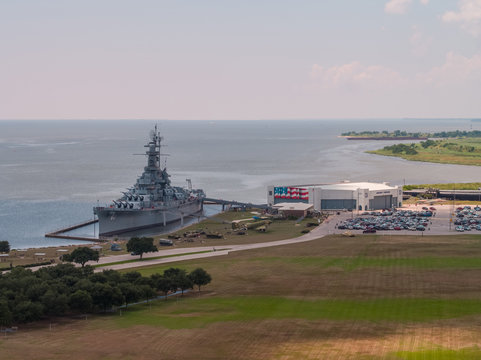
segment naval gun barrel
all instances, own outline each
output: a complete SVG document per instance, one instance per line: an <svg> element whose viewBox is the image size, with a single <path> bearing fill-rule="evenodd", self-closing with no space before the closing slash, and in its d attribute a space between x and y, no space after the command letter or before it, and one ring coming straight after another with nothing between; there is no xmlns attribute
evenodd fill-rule
<svg viewBox="0 0 481 360"><path fill-rule="evenodd" d="M132 194L128 192L122 192L129 201L133 200L132 199Z"/></svg>

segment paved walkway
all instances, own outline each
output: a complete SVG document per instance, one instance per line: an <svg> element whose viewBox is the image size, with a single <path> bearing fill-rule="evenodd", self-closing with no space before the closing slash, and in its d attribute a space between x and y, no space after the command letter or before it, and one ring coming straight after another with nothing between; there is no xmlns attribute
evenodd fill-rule
<svg viewBox="0 0 481 360"><path fill-rule="evenodd" d="M237 245L219 245L220 250L214 251L214 247L208 246L193 247L173 249L166 249L151 253L147 253L142 257L146 260L119 264L107 265L94 270L98 272L108 269L118 270L162 264L227 255L231 252L285 245L306 242L321 238L330 234L340 234L346 231L337 229L336 225L343 220L356 216L358 212L343 212L339 215L331 215L326 221L316 228L312 229L310 233L294 238L268 242ZM426 235L448 235L456 234L453 223L450 224L450 220L453 209L453 205L436 205L436 216L431 219L432 223L429 231L422 232ZM102 257L98 262L88 262L89 265L107 264L137 259L129 254ZM377 235L421 235L421 232L401 231L378 231ZM408 205L402 208L421 211L421 206ZM346 230L355 234L362 234L362 231L350 230ZM155 257L164 257L156 260Z"/></svg>
<svg viewBox="0 0 481 360"><path fill-rule="evenodd" d="M338 222L353 215L350 213L343 213L339 215L330 216L326 221L319 226L314 228L310 233L294 238L282 240L267 242L238 245L220 245L221 250L216 250L211 246L183 248L176 249L162 250L152 253L144 254L145 261L139 262L133 262L129 263L108 265L100 268L96 268L96 272L108 269L117 270L155 265L174 262L197 259L226 255L234 251L239 251L262 248L292 244L310 241L321 238L327 235L335 233L335 227ZM131 260L134 258L129 254L127 255L118 255L105 257L99 260L98 264L105 264L127 260ZM171 255L179 255L174 257L148 260L150 258ZM210 251L205 253L191 254L192 252ZM96 265L96 262L91 262L90 265Z"/></svg>
<svg viewBox="0 0 481 360"><path fill-rule="evenodd" d="M184 248L163 250L153 253L144 254L144 258L147 259L161 256L178 255L172 257L113 265L108 265L104 267L95 269L99 271L106 269L112 269L116 270L133 268L175 262L226 255L231 252L285 245L306 242L321 238L330 234L340 234L347 230L336 230L336 225L343 220L356 216L357 212L346 212L339 215L332 215L321 225L313 229L310 233L294 238L268 242L237 245L220 245L221 250L214 251L214 247L208 246ZM449 235L455 234L454 227L450 220L453 209L452 205L436 205L436 216L431 219L430 230L422 233L426 235ZM132 255L128 254L126 255L109 256L101 259L98 264L105 264L133 259ZM379 231L378 235L421 235L421 232L401 231ZM416 206L412 205L403 207L406 209L421 211L421 206ZM362 234L362 231L348 230L354 234ZM209 251L204 253L192 254L194 252L202 252ZM93 266L97 263L91 263Z"/></svg>

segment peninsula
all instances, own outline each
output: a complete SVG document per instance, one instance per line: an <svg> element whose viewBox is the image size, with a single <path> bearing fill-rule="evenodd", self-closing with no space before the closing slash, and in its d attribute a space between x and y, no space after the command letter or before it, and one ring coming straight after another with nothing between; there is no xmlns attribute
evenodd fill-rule
<svg viewBox="0 0 481 360"><path fill-rule="evenodd" d="M404 144L396 144L391 146L387 146L379 150L367 151L368 153L387 156L401 157L401 158L412 161L418 161L438 163L481 166L481 137L466 137L466 138L432 140L422 141L418 143Z"/></svg>
<svg viewBox="0 0 481 360"><path fill-rule="evenodd" d="M390 132L386 130L382 131L360 131L362 132L351 131L342 133L340 137L344 137L348 140L425 140L429 139L464 138L481 138L481 131L477 130L465 131L458 130L452 131L444 131L431 133L417 132L410 132L398 130Z"/></svg>
<svg viewBox="0 0 481 360"><path fill-rule="evenodd" d="M429 135L424 133L416 132L415 133L397 130L390 132L386 131L364 131L360 132L352 131L343 133L340 135L348 140L427 140Z"/></svg>

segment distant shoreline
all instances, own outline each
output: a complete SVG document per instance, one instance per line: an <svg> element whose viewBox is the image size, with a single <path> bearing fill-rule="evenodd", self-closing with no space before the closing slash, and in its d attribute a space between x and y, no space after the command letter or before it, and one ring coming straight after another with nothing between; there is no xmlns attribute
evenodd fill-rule
<svg viewBox="0 0 481 360"><path fill-rule="evenodd" d="M341 136L349 140L428 140L428 137L394 137L386 136L388 137L368 136Z"/></svg>

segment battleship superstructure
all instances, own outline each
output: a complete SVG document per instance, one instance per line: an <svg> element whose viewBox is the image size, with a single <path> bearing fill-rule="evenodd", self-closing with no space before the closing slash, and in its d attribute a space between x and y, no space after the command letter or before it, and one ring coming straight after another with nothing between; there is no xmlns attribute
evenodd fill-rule
<svg viewBox="0 0 481 360"><path fill-rule="evenodd" d="M155 226L164 226L168 223L179 220L183 221L184 217L194 214L202 210L203 202L205 195L202 189L192 189L191 182L187 178L188 188L176 187L172 186L165 166L161 167L161 143L163 139L155 126L150 135L150 140L146 146L147 165L133 187L129 188L124 192L122 197L105 207L94 207L94 214L98 216L99 226L99 235L111 235L133 230Z"/></svg>

